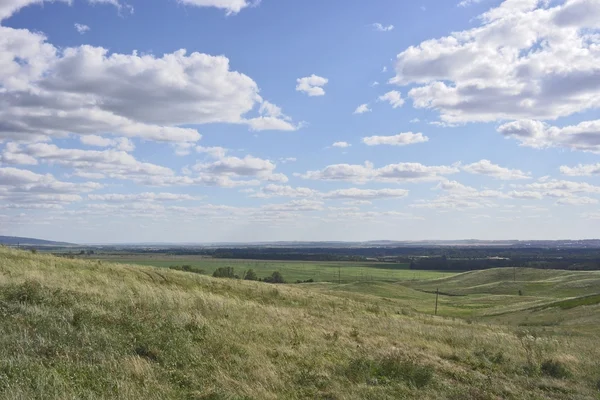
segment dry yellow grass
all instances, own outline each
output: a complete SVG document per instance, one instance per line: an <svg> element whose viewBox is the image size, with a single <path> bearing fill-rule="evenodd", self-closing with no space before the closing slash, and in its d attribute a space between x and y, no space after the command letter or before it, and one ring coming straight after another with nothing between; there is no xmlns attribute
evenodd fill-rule
<svg viewBox="0 0 600 400"><path fill-rule="evenodd" d="M366 298L335 296L297 286L277 286L255 282L221 280L177 271L65 259L0 248L0 399L317 399L598 399L599 355L595 336L557 335L549 327L535 332L521 332L509 327L471 323L414 313L405 316L392 302L379 301L376 306Z"/></svg>

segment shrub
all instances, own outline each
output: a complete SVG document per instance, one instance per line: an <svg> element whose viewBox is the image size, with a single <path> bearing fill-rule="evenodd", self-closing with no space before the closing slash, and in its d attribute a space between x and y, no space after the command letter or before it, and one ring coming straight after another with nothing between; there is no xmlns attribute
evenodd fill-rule
<svg viewBox="0 0 600 400"><path fill-rule="evenodd" d="M557 360L551 359L546 359L541 365L541 371L544 375L559 379L563 379L568 378L572 376L571 372L566 365Z"/></svg>
<svg viewBox="0 0 600 400"><path fill-rule="evenodd" d="M276 284L281 284L285 283L285 281L282 275L279 271L276 271L272 273L272 275L263 279L263 282L271 283Z"/></svg>
<svg viewBox="0 0 600 400"><path fill-rule="evenodd" d="M258 280L258 276L257 275L253 269L250 269L246 271L244 275L244 280L256 281Z"/></svg>

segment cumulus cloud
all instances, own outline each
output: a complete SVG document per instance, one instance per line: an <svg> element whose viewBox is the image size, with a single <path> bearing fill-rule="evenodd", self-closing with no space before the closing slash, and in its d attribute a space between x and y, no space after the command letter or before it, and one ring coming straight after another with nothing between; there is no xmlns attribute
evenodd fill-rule
<svg viewBox="0 0 600 400"><path fill-rule="evenodd" d="M349 189L344 189L332 191L325 194L323 198L334 199L342 199L365 200L370 200L390 198L402 198L408 195L409 191L404 189L365 189L351 188Z"/></svg>
<svg viewBox="0 0 600 400"><path fill-rule="evenodd" d="M288 178L282 174L274 172L276 165L268 160L262 159L248 155L243 158L228 156L222 157L215 161L207 163L199 163L194 165L192 169L208 180L213 180L237 178L254 178L260 181L281 182L287 182ZM251 180L249 183L254 184ZM243 181L238 183L245 183Z"/></svg>
<svg viewBox="0 0 600 400"><path fill-rule="evenodd" d="M369 105L365 103L359 106L355 109L354 114L361 114L372 111L369 107Z"/></svg>
<svg viewBox="0 0 600 400"><path fill-rule="evenodd" d="M395 109L400 107L405 103L404 99L402 99L401 94L399 91L390 91L386 93L378 98L378 101L382 101L387 102Z"/></svg>
<svg viewBox="0 0 600 400"><path fill-rule="evenodd" d="M506 180L511 180L528 179L532 178L529 174L517 169L508 169L492 163L491 161L483 159L475 163L462 166L463 171L473 174L485 175L493 177L497 179Z"/></svg>
<svg viewBox="0 0 600 400"><path fill-rule="evenodd" d="M583 206L587 205L598 204L599 202L597 199L584 196L582 197L571 197L558 199L556 203L560 205Z"/></svg>
<svg viewBox="0 0 600 400"><path fill-rule="evenodd" d="M471 5L481 3L482 0L462 0L456 5L459 7L467 7Z"/></svg>
<svg viewBox="0 0 600 400"><path fill-rule="evenodd" d="M260 189L260 192L251 194L250 197L260 198L283 197L314 197L319 195L319 192L309 188L301 187L295 187L279 185L271 184Z"/></svg>
<svg viewBox="0 0 600 400"><path fill-rule="evenodd" d="M595 164L580 164L574 167L562 166L560 168L560 172L565 175L570 176L587 176L600 175L600 163Z"/></svg>
<svg viewBox="0 0 600 400"><path fill-rule="evenodd" d="M83 34L84 34L90 30L90 27L84 24L75 23L74 26L78 33Z"/></svg>
<svg viewBox="0 0 600 400"><path fill-rule="evenodd" d="M392 164L376 169L372 163L367 162L363 165L339 164L328 166L321 170L309 171L304 174L299 174L303 179L334 181L345 181L357 183L364 183L372 181L381 182L417 182L422 181L439 180L444 176L459 172L459 168L452 166L426 166L419 163L406 163Z"/></svg>
<svg viewBox="0 0 600 400"><path fill-rule="evenodd" d="M383 24L379 23L373 23L372 26L374 30L381 32L388 32L393 30L394 29L394 25L389 24L391 25L384 26Z"/></svg>
<svg viewBox="0 0 600 400"><path fill-rule="evenodd" d="M291 212L300 212L319 211L323 210L323 202L311 200L303 199L301 200L294 200L290 202L281 204L272 204L262 207L263 210L268 211Z"/></svg>
<svg viewBox="0 0 600 400"><path fill-rule="evenodd" d="M516 139L524 146L536 148L546 148L553 147L597 153L600 153L600 120L586 121L580 123L576 125L561 127L552 126L541 121L529 120L519 120L501 125L498 130L502 135Z"/></svg>
<svg viewBox="0 0 600 400"><path fill-rule="evenodd" d="M542 120L553 119L600 106L600 51L600 36L594 32L600 27L600 3L594 0L569 0L557 2L507 0L479 17L480 25L445 37L425 41L398 54L395 67L396 75L390 82L400 85L417 84L408 93L415 107L439 110L441 120L447 123L462 123L476 121L535 119Z"/></svg>
<svg viewBox="0 0 600 400"><path fill-rule="evenodd" d="M226 11L228 15L239 13L243 9L247 7L258 5L261 1L259 0L196 0L176 0L181 4L199 7L215 7Z"/></svg>
<svg viewBox="0 0 600 400"><path fill-rule="evenodd" d="M313 74L308 77L298 78L297 81L296 91L299 91L307 94L310 96L322 96L326 94L323 88L328 82L328 79Z"/></svg>
<svg viewBox="0 0 600 400"><path fill-rule="evenodd" d="M87 196L89 200L96 201L121 203L138 202L158 202L181 201L197 200L200 198L186 194L167 193L163 192L160 193L148 192L143 193L131 194L91 194Z"/></svg>
<svg viewBox="0 0 600 400"><path fill-rule="evenodd" d="M102 188L102 185L93 182L79 183L66 182L58 180L51 174L38 174L31 171L9 167L2 167L0 170L0 201L6 204L10 204L21 205L33 203L50 204L66 204L82 200L80 193L84 192L88 192Z"/></svg>
<svg viewBox="0 0 600 400"><path fill-rule="evenodd" d="M351 147L351 144L348 143L344 141L337 141L339 142L334 142L332 145L332 147L341 148L346 148Z"/></svg>
<svg viewBox="0 0 600 400"><path fill-rule="evenodd" d="M429 138L421 133L406 132L391 136L376 136L364 137L362 140L363 143L369 146L383 145L402 146L413 144L422 143L429 141Z"/></svg>
<svg viewBox="0 0 600 400"><path fill-rule="evenodd" d="M127 138L120 138L112 139L96 135L84 135L80 137L81 144L82 143L89 146L104 147L113 147L117 149L122 151L129 152L135 150L135 146L132 141Z"/></svg>
<svg viewBox="0 0 600 400"><path fill-rule="evenodd" d="M262 99L257 85L251 78L229 68L229 61L226 57L195 53L188 54L184 49L158 57L151 55L109 53L107 49L87 45L59 50L48 42L42 34L0 26L0 36L4 38L0 43L0 85L0 139L39 141L48 136L64 137L72 133L101 135L108 134L129 137L139 137L150 140L174 142L194 142L201 138L196 129L180 127L189 124L222 123L245 124L254 130L294 130L298 128L278 107ZM259 116L253 117L248 115L259 104Z"/></svg>

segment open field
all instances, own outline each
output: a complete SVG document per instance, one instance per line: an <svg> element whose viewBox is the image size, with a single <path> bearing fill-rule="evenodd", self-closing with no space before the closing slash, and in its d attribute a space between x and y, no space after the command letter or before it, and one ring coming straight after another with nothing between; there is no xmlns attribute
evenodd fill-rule
<svg viewBox="0 0 600 400"><path fill-rule="evenodd" d="M243 276L245 270L253 269L260 278L270 275L275 271L281 272L286 280L291 283L301 280L312 279L316 282L336 282L375 281L394 282L408 280L418 280L440 278L454 275L453 273L432 271L415 271L408 269L410 264L404 263L400 264L375 262L326 262L294 261L233 260L198 256L181 256L136 254L118 255L107 255L102 253L91 256L91 258L120 263L135 264L167 268L173 266L189 265L194 269L210 275L219 267L233 267L238 275Z"/></svg>
<svg viewBox="0 0 600 400"><path fill-rule="evenodd" d="M398 284L397 299L390 292L374 295L372 290L342 290L343 284L272 285L263 283L223 279L170 270L87 260L73 260L0 248L0 398L7 399L350 399L598 399L600 378L597 333L574 330L567 335L568 319L556 326L518 326L426 315L400 305L412 304L414 310L431 301L430 294ZM567 304L574 316L587 315L588 324L599 324L597 305ZM365 285L381 284L389 292L394 284L387 282L361 282ZM538 312L566 310L562 304Z"/></svg>

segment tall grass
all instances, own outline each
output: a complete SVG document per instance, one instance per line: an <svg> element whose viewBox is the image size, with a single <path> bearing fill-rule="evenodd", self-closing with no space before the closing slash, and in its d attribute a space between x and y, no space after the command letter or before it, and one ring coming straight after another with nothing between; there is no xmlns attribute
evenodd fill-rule
<svg viewBox="0 0 600 400"><path fill-rule="evenodd" d="M309 290L299 285L274 286L257 282L218 279L185 272L153 268L64 259L0 248L0 399L410 399L597 399L600 355L594 336L555 336L550 328L536 333L532 351L522 344L527 335L508 328L400 312L392 304L378 303L376 310L369 301Z"/></svg>

